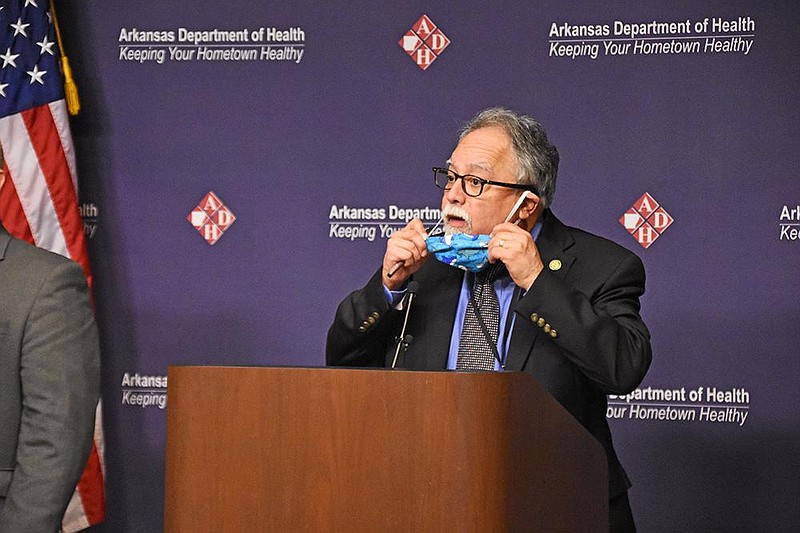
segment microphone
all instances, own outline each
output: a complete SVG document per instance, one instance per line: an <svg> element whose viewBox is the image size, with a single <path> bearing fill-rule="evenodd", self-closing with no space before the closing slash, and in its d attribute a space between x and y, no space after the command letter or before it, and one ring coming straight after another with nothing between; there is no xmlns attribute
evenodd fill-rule
<svg viewBox="0 0 800 533"><path fill-rule="evenodd" d="M397 345L391 367L393 370L396 366L399 355L402 349L404 354L413 340L413 336L409 334L406 334L406 330L410 313L411 306L419 286L419 284L415 281L409 281L407 288L404 318L402 327L399 335L397 338Z"/></svg>
<svg viewBox="0 0 800 533"><path fill-rule="evenodd" d="M406 352L409 346L410 346L414 339L413 335L409 334L406 334L402 339L402 352L404 356Z"/></svg>

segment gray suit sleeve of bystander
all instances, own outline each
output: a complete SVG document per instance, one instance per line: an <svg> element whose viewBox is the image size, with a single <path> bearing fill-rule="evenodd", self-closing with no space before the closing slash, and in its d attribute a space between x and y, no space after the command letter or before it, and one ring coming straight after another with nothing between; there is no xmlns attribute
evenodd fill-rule
<svg viewBox="0 0 800 533"><path fill-rule="evenodd" d="M23 321L20 354L21 415L15 467L0 514L0 533L43 532L59 530L62 516L84 468L92 445L95 412L100 389L98 335L89 293L81 268L75 263L67 261L53 261L34 297L27 316L12 318Z"/></svg>

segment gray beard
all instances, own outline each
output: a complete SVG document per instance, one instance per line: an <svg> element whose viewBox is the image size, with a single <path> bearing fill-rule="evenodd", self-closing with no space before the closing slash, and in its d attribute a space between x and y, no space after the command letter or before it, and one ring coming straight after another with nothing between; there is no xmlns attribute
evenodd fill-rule
<svg viewBox="0 0 800 533"><path fill-rule="evenodd" d="M444 235L467 234L471 234L472 232L471 224L468 223L465 227L461 228L451 227L446 221L444 224Z"/></svg>

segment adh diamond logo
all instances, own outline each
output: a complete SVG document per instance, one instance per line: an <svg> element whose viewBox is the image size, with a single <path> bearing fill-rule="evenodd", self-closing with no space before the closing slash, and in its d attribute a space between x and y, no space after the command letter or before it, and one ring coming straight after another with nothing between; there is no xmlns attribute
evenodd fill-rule
<svg viewBox="0 0 800 533"><path fill-rule="evenodd" d="M198 231L203 238L211 245L215 244L230 227L236 219L233 213L219 198L214 192L209 192L191 212L186 218Z"/></svg>
<svg viewBox="0 0 800 533"><path fill-rule="evenodd" d="M403 35L398 44L422 70L426 70L439 56L450 43L450 41L446 36L433 22L428 16L423 14L414 24L410 30Z"/></svg>
<svg viewBox="0 0 800 533"><path fill-rule="evenodd" d="M671 225L674 220L669 214L647 191L636 201L630 209L623 214L619 221L632 236L646 249Z"/></svg>

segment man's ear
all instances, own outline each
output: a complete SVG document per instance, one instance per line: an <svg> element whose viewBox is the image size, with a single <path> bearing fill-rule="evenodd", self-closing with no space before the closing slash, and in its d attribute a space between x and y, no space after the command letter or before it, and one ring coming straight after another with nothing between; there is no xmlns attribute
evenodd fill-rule
<svg viewBox="0 0 800 533"><path fill-rule="evenodd" d="M519 210L518 215L520 219L525 220L538 214L537 210L541 204L541 200L540 197L533 193L528 191L526 194L527 196Z"/></svg>

